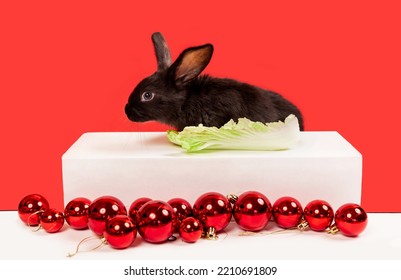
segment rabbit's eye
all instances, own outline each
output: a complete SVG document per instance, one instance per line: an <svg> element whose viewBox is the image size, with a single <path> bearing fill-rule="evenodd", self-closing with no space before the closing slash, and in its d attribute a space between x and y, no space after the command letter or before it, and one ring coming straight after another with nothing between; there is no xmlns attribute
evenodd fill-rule
<svg viewBox="0 0 401 280"><path fill-rule="evenodd" d="M154 93L150 92L144 92L143 94L142 92L141 101L145 101L144 102L152 100L154 97Z"/></svg>

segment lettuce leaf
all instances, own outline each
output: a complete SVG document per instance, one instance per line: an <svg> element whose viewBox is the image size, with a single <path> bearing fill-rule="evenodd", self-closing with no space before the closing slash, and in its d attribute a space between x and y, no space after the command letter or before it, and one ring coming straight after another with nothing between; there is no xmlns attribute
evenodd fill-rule
<svg viewBox="0 0 401 280"><path fill-rule="evenodd" d="M203 150L284 150L293 147L298 141L300 136L300 132L298 120L295 115L290 115L283 121L273 122L269 123L255 122L245 118L240 118L237 123L231 120L220 128L214 127L206 127L201 124L197 126L190 126L186 127L180 132L173 130L167 131L167 138L173 143L180 146L188 152L195 152Z"/></svg>

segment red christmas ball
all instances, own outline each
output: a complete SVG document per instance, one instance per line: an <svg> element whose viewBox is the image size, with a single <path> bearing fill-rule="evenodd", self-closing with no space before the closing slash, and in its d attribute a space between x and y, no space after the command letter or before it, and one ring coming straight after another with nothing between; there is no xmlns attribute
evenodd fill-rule
<svg viewBox="0 0 401 280"><path fill-rule="evenodd" d="M177 219L177 223L176 226L175 231L178 232L180 224L184 219L188 217L193 216L193 209L190 203L187 201L181 198L173 198L166 202L173 208L173 209Z"/></svg>
<svg viewBox="0 0 401 280"><path fill-rule="evenodd" d="M70 201L66 206L64 210L65 219L71 228L76 229L86 229L88 226L88 210L91 203L92 202L88 199L83 197L79 197Z"/></svg>
<svg viewBox="0 0 401 280"><path fill-rule="evenodd" d="M249 191L240 195L237 200L234 204L233 208L233 212L235 220L240 227L245 230L250 231L259 231L263 229L268 223L272 214L272 208L270 202L266 196L259 192L255 191Z"/></svg>
<svg viewBox="0 0 401 280"><path fill-rule="evenodd" d="M334 214L333 210L329 203L323 200L315 200L306 205L304 211L304 215L305 219L309 225L310 228L315 231L322 231L326 229L326 228L330 226L333 220Z"/></svg>
<svg viewBox="0 0 401 280"><path fill-rule="evenodd" d="M30 226L36 226L40 223L39 219L41 214L42 213L37 211L44 211L48 209L49 209L49 204L47 200L41 195L37 194L30 194L32 195L25 196L20 202L18 208L18 213L21 220L26 224Z"/></svg>
<svg viewBox="0 0 401 280"><path fill-rule="evenodd" d="M367 213L357 204L349 203L342 206L336 211L335 216L335 223L337 227L345 236L354 237L358 236L362 232L364 231L367 225L368 220Z"/></svg>
<svg viewBox="0 0 401 280"><path fill-rule="evenodd" d="M203 229L201 222L197 219L193 217L187 217L181 221L179 229L179 234L183 241L190 243L193 243L200 239L202 235Z"/></svg>
<svg viewBox="0 0 401 280"><path fill-rule="evenodd" d="M276 223L279 226L286 229L296 227L299 223L302 217L303 209L299 201L292 197L285 196L287 197L282 197L277 200L276 201L273 206L273 216Z"/></svg>
<svg viewBox="0 0 401 280"><path fill-rule="evenodd" d="M123 249L128 247L136 240L137 229L131 218L125 215L118 215L114 217L109 219L106 223L106 227L104 233L104 237L110 246L117 249Z"/></svg>
<svg viewBox="0 0 401 280"><path fill-rule="evenodd" d="M227 198L223 195L219 193L215 192L209 192L200 196L196 201L193 207L194 216L201 221L206 229L213 227L216 232L223 230L227 226L231 219L232 215L232 208L230 203Z"/></svg>
<svg viewBox="0 0 401 280"><path fill-rule="evenodd" d="M152 200L151 198L143 197L142 197L133 201L130 206L128 213L129 217L131 218L135 225L137 225L138 221L138 215L137 217L138 211L138 210L146 203Z"/></svg>
<svg viewBox="0 0 401 280"><path fill-rule="evenodd" d="M176 217L172 208L168 203L161 201L154 200L146 203L139 209L138 214L139 221L138 226L138 231L139 233L145 241L153 243L160 243L165 241L173 234L176 223Z"/></svg>
<svg viewBox="0 0 401 280"><path fill-rule="evenodd" d="M47 209L41 214L40 219L40 224L42 228L46 231L50 233L54 233L57 232L63 227L64 223L64 216L63 212L58 211L54 209Z"/></svg>
<svg viewBox="0 0 401 280"><path fill-rule="evenodd" d="M88 209L88 226L94 233L98 235L102 235L105 229L107 220L119 214L126 215L128 214L124 205L118 198L111 196L103 196L94 200L90 205Z"/></svg>

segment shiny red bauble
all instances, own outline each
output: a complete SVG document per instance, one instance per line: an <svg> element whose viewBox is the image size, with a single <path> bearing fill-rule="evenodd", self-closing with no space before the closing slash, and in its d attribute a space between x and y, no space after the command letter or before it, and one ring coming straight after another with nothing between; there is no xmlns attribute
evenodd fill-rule
<svg viewBox="0 0 401 280"><path fill-rule="evenodd" d="M106 227L107 220L117 215L127 215L126 209L124 205L118 198L111 196L103 196L94 200L90 205L88 211L88 226L94 233L98 235L102 235Z"/></svg>
<svg viewBox="0 0 401 280"><path fill-rule="evenodd" d="M179 229L179 234L182 240L189 243L193 243L200 239L202 235L203 229L201 222L197 219L193 217L187 217L181 221Z"/></svg>
<svg viewBox="0 0 401 280"><path fill-rule="evenodd" d="M39 219L41 214L42 213L38 211L43 211L49 209L49 204L47 200L41 195L37 194L30 194L32 195L25 196L20 202L18 208L18 214L21 220L26 224L30 226L36 226L40 223Z"/></svg>
<svg viewBox="0 0 401 280"><path fill-rule="evenodd" d="M88 199L83 197L79 197L70 201L66 206L64 210L65 219L71 228L76 229L86 229L88 226L88 210L91 203L92 202Z"/></svg>
<svg viewBox="0 0 401 280"><path fill-rule="evenodd" d="M273 205L273 216L276 223L279 227L286 229L296 227L299 223L302 217L303 213L303 209L299 201L292 197L286 196L287 197L282 197L275 201Z"/></svg>
<svg viewBox="0 0 401 280"><path fill-rule="evenodd" d="M64 213L54 209L47 209L41 214L40 219L40 224L41 226L46 232L53 233L57 232L63 227L64 223Z"/></svg>
<svg viewBox="0 0 401 280"><path fill-rule="evenodd" d="M128 213L129 216L136 225L138 222L138 218L137 214L139 209L146 203L152 200L151 198L146 197L142 197L133 201L130 206Z"/></svg>
<svg viewBox="0 0 401 280"><path fill-rule="evenodd" d="M342 206L336 211L335 216L335 223L337 227L345 236L354 237L358 236L362 232L364 231L367 225L368 220L367 213L357 204L349 203Z"/></svg>
<svg viewBox="0 0 401 280"><path fill-rule="evenodd" d="M128 247L136 240L137 229L131 218L126 215L118 215L106 221L106 227L104 233L104 237L109 245L114 248L119 249L123 249Z"/></svg>
<svg viewBox="0 0 401 280"><path fill-rule="evenodd" d="M307 204L304 210L304 217L308 224L310 228L315 231L322 231L326 229L326 228L330 226L333 220L334 214L333 210L329 203L323 200L314 200Z"/></svg>
<svg viewBox="0 0 401 280"><path fill-rule="evenodd" d="M188 217L194 216L193 215L193 209L190 203L184 199L180 198L173 198L166 202L173 208L173 209L177 219L177 225L175 231L178 232L181 221Z"/></svg>
<svg viewBox="0 0 401 280"><path fill-rule="evenodd" d="M161 201L153 200L146 203L139 209L138 214L139 221L138 224L138 231L144 240L151 243L160 243L168 240L169 237L173 234L176 224L176 217L172 208L168 203Z"/></svg>
<svg viewBox="0 0 401 280"><path fill-rule="evenodd" d="M272 214L272 208L270 202L266 196L259 192L253 191L249 191L244 193L239 196L237 201L233 204L233 212L235 220L240 227L244 230L251 231L259 231L263 229L268 223Z"/></svg>
<svg viewBox="0 0 401 280"><path fill-rule="evenodd" d="M223 195L219 193L215 192L209 192L200 196L193 205L194 217L200 220L206 229L213 227L216 232L223 230L227 226L231 219L232 215L232 208L230 203L227 198Z"/></svg>

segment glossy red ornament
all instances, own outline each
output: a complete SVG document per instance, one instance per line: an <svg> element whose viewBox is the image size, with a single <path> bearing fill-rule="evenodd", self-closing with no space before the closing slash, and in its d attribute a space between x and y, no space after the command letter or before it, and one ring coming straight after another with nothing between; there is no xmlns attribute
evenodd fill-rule
<svg viewBox="0 0 401 280"><path fill-rule="evenodd" d="M109 219L106 223L106 227L104 233L104 237L110 246L117 249L123 249L129 247L134 242L136 238L137 230L136 226L130 217L126 215L118 215L114 217Z"/></svg>
<svg viewBox="0 0 401 280"><path fill-rule="evenodd" d="M330 226L333 220L334 214L333 210L329 203L323 200L314 200L307 204L304 210L304 217L308 224L311 229L315 231L322 231L326 229L326 228Z"/></svg>
<svg viewBox="0 0 401 280"><path fill-rule="evenodd" d="M48 209L49 209L49 204L47 200L41 195L37 194L32 194L24 197L20 202L18 208L18 213L21 220L26 224L30 226L36 226L40 223L39 218L41 214L37 211L44 211Z"/></svg>
<svg viewBox="0 0 401 280"><path fill-rule="evenodd" d="M177 220L175 231L178 232L180 225L180 224L184 219L188 217L193 216L193 209L190 203L184 199L180 198L173 198L166 202L173 208L173 209L176 216Z"/></svg>
<svg viewBox="0 0 401 280"><path fill-rule="evenodd" d="M98 235L102 235L105 229L107 220L119 214L123 215L127 215L126 209L123 203L118 198L111 196L103 196L94 200L90 205L88 211L88 226L94 233Z"/></svg>
<svg viewBox="0 0 401 280"><path fill-rule="evenodd" d="M230 203L227 198L223 195L219 193L215 192L209 192L200 196L193 205L194 217L200 220L206 229L207 230L212 227L214 228L216 232L223 230L227 226L231 219L232 215L232 208Z"/></svg>
<svg viewBox="0 0 401 280"><path fill-rule="evenodd" d="M197 219L193 217L187 217L181 221L179 229L179 234L183 241L190 243L193 243L200 239L202 235L203 229L201 222Z"/></svg>
<svg viewBox="0 0 401 280"><path fill-rule="evenodd" d="M40 219L40 224L42 228L46 231L50 233L54 233L57 232L63 227L64 223L64 213L55 209L47 209L41 214Z"/></svg>
<svg viewBox="0 0 401 280"><path fill-rule="evenodd" d="M88 199L83 197L79 197L70 201L66 206L64 210L64 214L66 222L68 223L71 228L76 229L86 229L88 226L88 210L91 203L92 202Z"/></svg>
<svg viewBox="0 0 401 280"><path fill-rule="evenodd" d="M139 209L146 203L152 200L151 198L146 197L142 197L133 201L130 206L128 213L129 217L131 218L135 225L137 225L138 221L138 217L137 214Z"/></svg>
<svg viewBox="0 0 401 280"><path fill-rule="evenodd" d="M282 197L277 200L276 201L273 206L273 216L276 223L279 226L286 229L296 227L299 223L302 217L303 213L303 209L299 201L292 197L286 196L287 197Z"/></svg>
<svg viewBox="0 0 401 280"><path fill-rule="evenodd" d="M367 225L368 220L367 213L357 204L349 203L342 206L336 211L335 216L335 223L337 227L345 236L354 237L358 236L362 232L364 231Z"/></svg>
<svg viewBox="0 0 401 280"><path fill-rule="evenodd" d="M139 219L138 228L139 233L145 241L153 243L160 243L166 241L173 234L176 223L176 217L172 208L168 203L161 201L153 200L146 203L139 209L138 214Z"/></svg>
<svg viewBox="0 0 401 280"><path fill-rule="evenodd" d="M237 223L243 230L252 231L259 231L263 229L268 223L272 214L272 209L271 204L267 197L261 193L256 191L249 191L244 193L239 196L237 201L233 204L233 210L234 218Z"/></svg>

